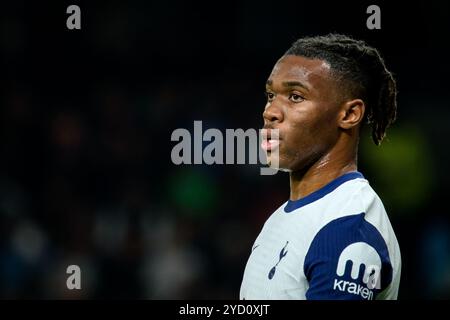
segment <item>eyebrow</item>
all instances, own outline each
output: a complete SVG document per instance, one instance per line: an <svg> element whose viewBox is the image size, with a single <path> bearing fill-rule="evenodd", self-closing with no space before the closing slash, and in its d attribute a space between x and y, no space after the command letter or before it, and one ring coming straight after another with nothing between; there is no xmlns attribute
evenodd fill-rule
<svg viewBox="0 0 450 320"><path fill-rule="evenodd" d="M308 85L307 87L304 83L303 83L299 81L284 81L286 82L282 82L282 86L285 87L289 88L292 87L301 87L308 91L309 91ZM273 82L272 80L267 80L266 82L266 86L272 86Z"/></svg>

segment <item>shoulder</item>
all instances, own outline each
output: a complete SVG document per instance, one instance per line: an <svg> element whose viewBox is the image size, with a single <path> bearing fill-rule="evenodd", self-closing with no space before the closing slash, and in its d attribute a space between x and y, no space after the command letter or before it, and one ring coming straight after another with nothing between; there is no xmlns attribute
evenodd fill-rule
<svg viewBox="0 0 450 320"><path fill-rule="evenodd" d="M310 285L307 295L308 299L320 298L331 299L335 298L350 299L372 299L392 282L392 266L387 245L382 235L377 228L365 219L365 212L357 214L340 217L328 223L319 230L312 241L305 258L304 267L304 273Z"/></svg>

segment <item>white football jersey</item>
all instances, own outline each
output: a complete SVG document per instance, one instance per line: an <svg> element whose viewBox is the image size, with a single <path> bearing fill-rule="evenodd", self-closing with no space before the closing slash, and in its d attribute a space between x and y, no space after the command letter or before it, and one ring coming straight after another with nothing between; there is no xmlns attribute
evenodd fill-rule
<svg viewBox="0 0 450 320"><path fill-rule="evenodd" d="M350 172L339 177L320 189L305 197L295 201L287 201L271 215L264 225L253 246L244 274L240 292L240 299L332 299L355 300L396 299L399 287L401 267L400 249L392 227L382 202L360 172Z"/></svg>

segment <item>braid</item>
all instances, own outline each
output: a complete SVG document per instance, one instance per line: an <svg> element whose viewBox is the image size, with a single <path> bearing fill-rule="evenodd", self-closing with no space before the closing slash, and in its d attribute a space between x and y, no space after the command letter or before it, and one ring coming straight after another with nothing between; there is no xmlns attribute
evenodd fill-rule
<svg viewBox="0 0 450 320"><path fill-rule="evenodd" d="M380 79L380 87L377 101L371 107L367 116L368 122L372 124L372 138L376 145L380 145L386 134L386 129L396 120L396 98L397 94L396 83L391 73L387 70L381 57L378 56L381 63L382 69Z"/></svg>
<svg viewBox="0 0 450 320"><path fill-rule="evenodd" d="M358 97L364 100L366 107L366 116L367 121L372 127L372 138L376 145L380 145L386 134L387 128L395 121L397 108L396 103L397 90L395 80L391 72L387 69L383 59L375 48L371 47L361 40L356 40L346 36L337 34L332 34L324 36L302 38L296 41L286 53L286 55L295 55L302 56L313 59L320 59L328 62L336 76L344 81L347 87L348 94L353 98Z"/></svg>

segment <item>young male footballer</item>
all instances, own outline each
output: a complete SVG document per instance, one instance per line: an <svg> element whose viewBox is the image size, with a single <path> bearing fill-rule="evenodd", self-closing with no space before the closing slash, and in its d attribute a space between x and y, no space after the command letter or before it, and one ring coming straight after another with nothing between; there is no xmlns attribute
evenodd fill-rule
<svg viewBox="0 0 450 320"><path fill-rule="evenodd" d="M361 173L357 171L357 154L360 129L364 122L371 125L372 138L376 145L380 144L385 136L386 130L396 117L396 83L377 50L363 42L336 33L325 36L309 37L298 39L276 63L266 83L267 103L263 112L264 124L262 148L266 151L269 164L278 163L278 169L290 173L290 198L268 218L254 244L246 266L240 292L240 299L330 299L353 300L397 299L401 268L401 257L398 243L387 214L381 200ZM278 138L273 134L274 130L278 130Z"/></svg>

